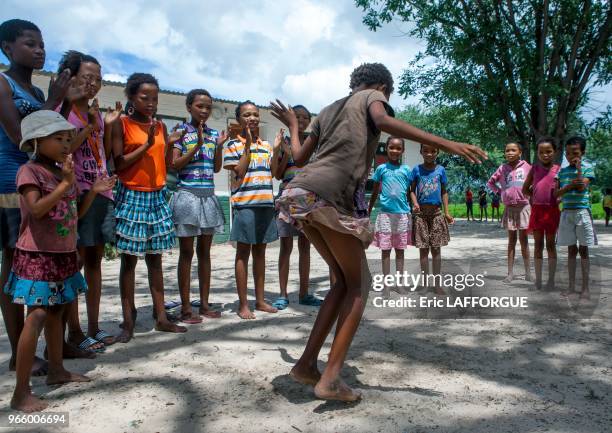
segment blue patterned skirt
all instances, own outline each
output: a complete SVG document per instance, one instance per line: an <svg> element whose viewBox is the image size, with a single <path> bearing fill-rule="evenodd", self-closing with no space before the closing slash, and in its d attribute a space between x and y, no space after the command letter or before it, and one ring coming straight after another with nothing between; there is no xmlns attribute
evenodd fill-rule
<svg viewBox="0 0 612 433"><path fill-rule="evenodd" d="M60 281L55 282L39 281L24 279L11 272L8 281L4 288L4 292L13 298L13 303L30 306L51 306L71 303L77 298L79 293L83 293L87 291L87 284L80 271Z"/></svg>
<svg viewBox="0 0 612 433"><path fill-rule="evenodd" d="M166 199L167 191L165 187L158 191L142 191L130 190L119 182L115 198L116 202L115 209L117 244L117 252L141 257L147 254L160 254L173 248L175 244L175 236L171 210Z"/></svg>

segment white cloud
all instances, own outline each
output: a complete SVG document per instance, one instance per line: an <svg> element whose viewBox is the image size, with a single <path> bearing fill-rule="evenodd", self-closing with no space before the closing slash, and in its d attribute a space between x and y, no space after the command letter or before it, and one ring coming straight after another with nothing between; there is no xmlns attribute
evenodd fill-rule
<svg viewBox="0 0 612 433"><path fill-rule="evenodd" d="M397 81L404 66L418 50L414 41L407 37L397 37L398 31L392 27L375 33L369 31L361 22L361 13L351 0L328 2L321 0L294 0L290 2L238 0L227 1L185 2L150 1L98 0L82 3L69 4L52 1L34 0L26 3L10 0L0 13L1 20L17 17L33 21L42 29L50 60L45 68L54 71L61 52L70 49L81 50L97 57L102 64L104 79L123 82L134 71L154 73L163 88L186 91L194 87L205 87L217 97L236 100L251 99L263 105L277 97L292 104L302 103L314 111L348 93L350 70L364 61L377 61L387 64ZM399 106L403 101L395 95L391 102Z"/></svg>

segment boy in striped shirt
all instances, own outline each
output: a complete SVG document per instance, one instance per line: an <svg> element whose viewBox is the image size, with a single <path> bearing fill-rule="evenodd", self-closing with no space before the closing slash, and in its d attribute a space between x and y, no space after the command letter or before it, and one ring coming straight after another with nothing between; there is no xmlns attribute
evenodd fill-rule
<svg viewBox="0 0 612 433"><path fill-rule="evenodd" d="M586 139L576 136L567 140L565 147L565 156L569 163L567 167L561 168L556 177L555 196L560 197L563 205L558 233L558 245L568 247L569 292L575 292L576 258L579 252L581 259L582 283L581 299L589 299L589 257L588 248L597 244L591 213L591 200L589 184L595 179L592 167L582 160L586 149ZM567 296L567 291L562 291L562 296Z"/></svg>

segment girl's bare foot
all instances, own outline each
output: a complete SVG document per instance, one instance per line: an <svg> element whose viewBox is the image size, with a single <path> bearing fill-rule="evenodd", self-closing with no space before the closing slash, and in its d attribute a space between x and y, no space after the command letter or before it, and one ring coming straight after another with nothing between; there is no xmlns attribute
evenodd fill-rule
<svg viewBox="0 0 612 433"><path fill-rule="evenodd" d="M90 350L83 350L79 348L72 344L65 342L63 348L63 359L92 359L96 358L96 354ZM104 344L100 343L102 345L93 345L92 348L96 348L100 347L104 348ZM47 351L45 348L45 357L47 357Z"/></svg>
<svg viewBox="0 0 612 433"><path fill-rule="evenodd" d="M207 318L219 318L221 317L221 313L222 312L209 309L204 309L200 306L199 313L199 314Z"/></svg>
<svg viewBox="0 0 612 433"><path fill-rule="evenodd" d="M168 321L161 321L156 323L155 328L157 331L175 333L183 333L187 332L187 328L183 326L179 326Z"/></svg>
<svg viewBox="0 0 612 433"><path fill-rule="evenodd" d="M195 314L191 311L187 311L189 312L183 312L180 317L180 321L186 324L197 324L202 323L203 320L201 316Z"/></svg>
<svg viewBox="0 0 612 433"><path fill-rule="evenodd" d="M30 393L28 393L21 397L13 396L10 403L11 408L19 411L27 413L38 412L43 410L47 408L48 403L35 396Z"/></svg>
<svg viewBox="0 0 612 433"><path fill-rule="evenodd" d="M319 381L321 377L321 374L316 367L310 368L302 368L296 364L291 370L289 374L293 379L302 384L315 386Z"/></svg>
<svg viewBox="0 0 612 433"><path fill-rule="evenodd" d="M128 343L133 337L133 330L129 328L124 328L120 334L116 337L115 341L118 343Z"/></svg>
<svg viewBox="0 0 612 433"><path fill-rule="evenodd" d="M321 380L315 385L314 392L317 398L327 400L336 400L348 402L353 402L361 399L361 392L352 389L340 379L330 383L324 383Z"/></svg>
<svg viewBox="0 0 612 433"><path fill-rule="evenodd" d="M580 295L580 299L587 300L591 299L590 298L590 292L587 290L583 290Z"/></svg>
<svg viewBox="0 0 612 433"><path fill-rule="evenodd" d="M263 303L256 303L256 307L255 308L256 310L265 312L270 313L276 313L279 311L278 310L267 303L265 302L261 302Z"/></svg>
<svg viewBox="0 0 612 433"><path fill-rule="evenodd" d="M504 278L503 282L505 283L509 283L513 281L514 279L514 275L512 274L508 274L506 278Z"/></svg>
<svg viewBox="0 0 612 433"><path fill-rule="evenodd" d="M89 382L92 380L86 376L75 373L70 372L64 369L56 372L49 372L46 383L49 385L54 385L63 384L71 382Z"/></svg>
<svg viewBox="0 0 612 433"><path fill-rule="evenodd" d="M249 320L256 319L256 317L254 313L250 310L248 306L241 306L238 312L238 316L242 319Z"/></svg>

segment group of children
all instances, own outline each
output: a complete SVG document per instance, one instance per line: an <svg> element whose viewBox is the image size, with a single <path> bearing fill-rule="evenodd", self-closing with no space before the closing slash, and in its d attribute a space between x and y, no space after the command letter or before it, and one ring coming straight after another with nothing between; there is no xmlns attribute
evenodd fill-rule
<svg viewBox="0 0 612 433"><path fill-rule="evenodd" d="M161 121L156 120L159 86L152 74L134 73L126 80L126 110L118 103L102 116L95 98L101 87L101 66L94 57L74 51L66 52L46 99L32 83L32 72L44 65L45 53L41 31L29 21L13 20L0 24L0 44L11 65L0 77L0 212L2 253L2 311L12 350L10 367L18 372L11 407L28 412L43 410L47 403L32 395L28 381L32 374L46 374L49 385L90 379L64 370L62 358L88 356L116 342L128 342L133 336L137 312L134 300L135 268L139 258L145 258L157 330L181 333L187 329L174 323L165 311L162 254L179 242L178 282L181 298L181 322L190 324L220 315L209 306L212 237L223 230L224 218L214 190L214 173L223 168L231 173L231 203L234 216L230 239L236 243L235 273L241 319L255 318L247 302L248 262L252 254L257 310L272 313L287 306L288 255L297 236L300 255L300 303L321 306L304 352L290 374L299 382L313 386L319 398L352 401L361 397L341 380L340 371L366 304L364 273L365 250L372 240L380 247L388 270L391 249L395 249L398 263L403 262L403 249L412 243L420 249L421 263L426 270L431 252L434 273L441 272L440 248L449 242L448 224L454 222L448 210L447 178L443 167L435 163L439 149L462 156L473 164L487 157L479 148L437 137L394 118L388 102L394 82L385 65L374 63L361 65L351 74L349 95L322 109L313 123L305 106L288 107L279 101L271 103L272 113L288 127L289 136L279 133L273 146L258 136L259 108L249 100L239 104L235 113L242 132L233 139L206 126L214 99L203 89L190 90L185 102L192 119L169 132ZM556 189L546 189L547 173L530 173L528 164L520 161L520 145L506 146L507 167L500 167L491 185L499 183L506 209L503 220L509 232L524 231L529 220L529 202L517 192L518 182L530 181L542 215L553 213L547 192L564 198L562 227L580 227L581 257L588 257L582 243L594 234L586 228L589 212L584 198L592 171L579 163L583 145L572 142L569 146L573 170L560 170ZM123 317L120 334L116 338L98 327L103 246L114 240L122 259L119 280ZM370 230L364 187L381 132L391 134L387 147L389 161L377 168L374 178L379 184L369 205L371 211L380 190L381 206L374 235ZM264 300L265 245L281 236L279 266L281 293L272 306ZM324 302L308 294L309 249L312 244L330 268L330 288ZM424 163L411 170L400 164L406 138L420 143ZM200 300L196 314L189 299L193 252L197 254ZM318 371L317 357L334 323L337 329L324 372ZM86 291L88 325L86 335L79 326L77 296ZM178 189L168 201L166 176L169 167L178 170ZM44 326L48 363L35 357L36 342ZM273 198L272 176L282 180L280 195ZM547 241L551 225L534 227ZM109 166L112 161L116 175L110 175ZM62 341L67 325L68 342ZM29 309L24 323L24 305Z"/></svg>
<svg viewBox="0 0 612 433"><path fill-rule="evenodd" d="M480 214L479 222L483 221L483 215L486 223L488 220L488 204L487 193L484 186L481 186L478 192L478 198ZM496 218L499 223L500 221L500 206L501 198L499 193L493 192L491 196L491 221L495 221ZM476 221L473 212L473 193L470 187L467 187L465 193L466 214L468 222L469 220Z"/></svg>

